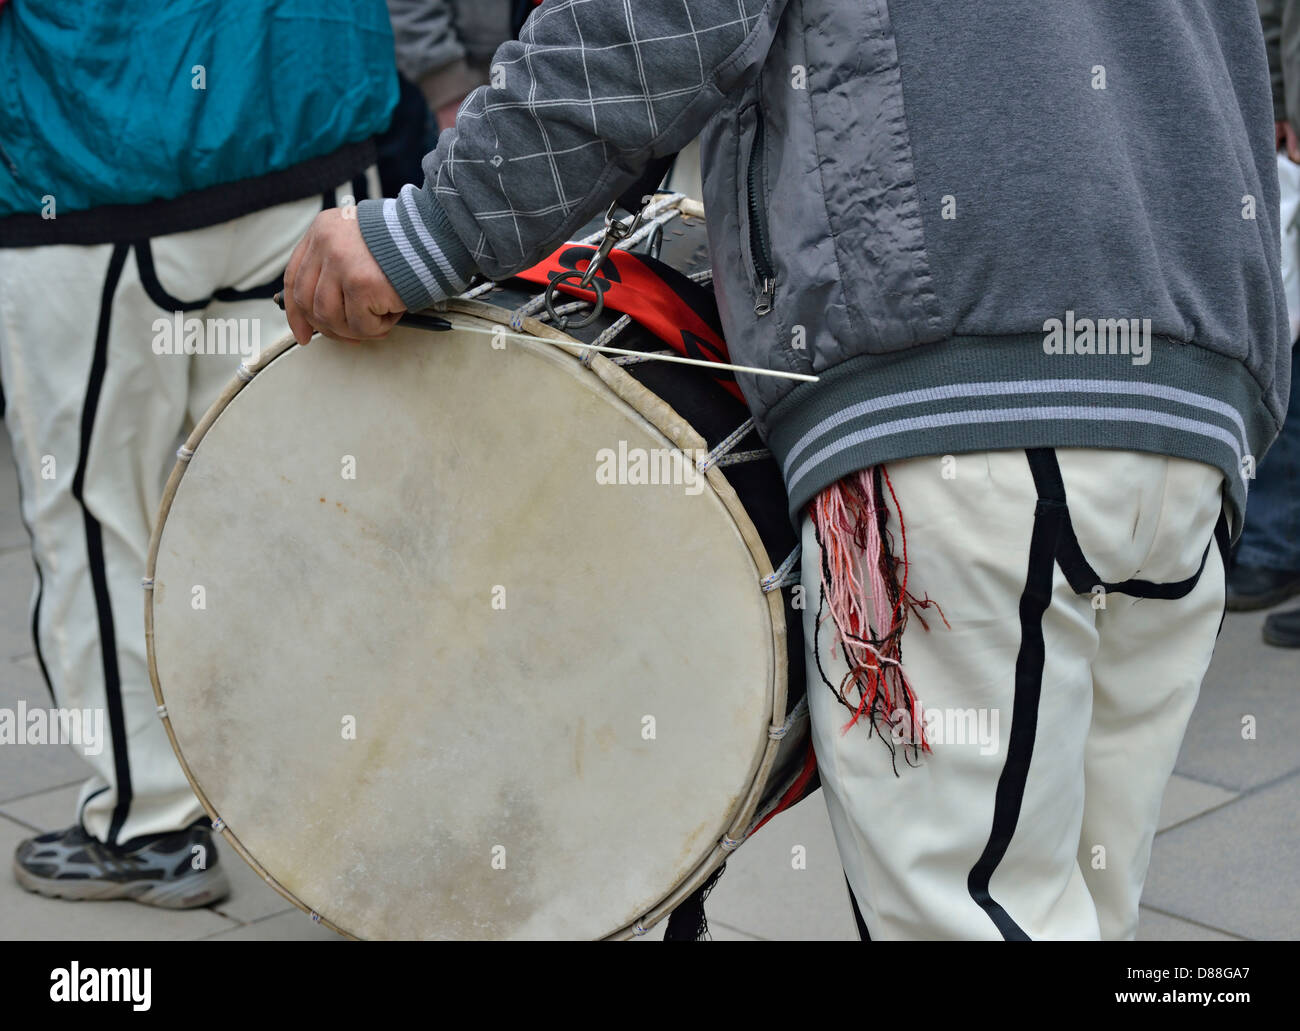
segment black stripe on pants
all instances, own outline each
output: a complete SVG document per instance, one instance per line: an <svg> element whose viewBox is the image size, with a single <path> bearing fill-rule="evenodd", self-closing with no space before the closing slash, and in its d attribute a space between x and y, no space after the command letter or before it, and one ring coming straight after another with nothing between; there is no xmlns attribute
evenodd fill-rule
<svg viewBox="0 0 1300 1031"><path fill-rule="evenodd" d="M1016 661L1012 719L1006 760L997 785L992 830L984 851L968 875L968 892L985 911L1005 940L1029 940L1028 936L989 894L990 879L1006 852L1017 825L1036 737L1037 713L1046 654L1041 621L1050 604L1056 558L1064 524L1068 518L1064 498L1045 497L1040 485L1030 546L1025 587L1019 602L1021 642Z"/></svg>
<svg viewBox="0 0 1300 1031"><path fill-rule="evenodd" d="M861 941L868 941L872 940L868 929L854 894L851 882L849 882L846 874L846 885L858 934Z"/></svg>
<svg viewBox="0 0 1300 1031"><path fill-rule="evenodd" d="M1083 554L1072 526L1063 481L1053 449L1028 449L1026 454L1038 494L1025 585L1020 601L1021 643L1016 662L1012 722L1006 761L999 778L990 838L968 877L968 889L975 902L983 908L1005 940L1030 940L1027 934L989 893L990 879L1007 851L1018 821L1034 746L1045 656L1042 620L1050 604L1055 566L1059 564L1071 588L1079 595L1089 595L1094 586L1101 585L1109 593L1122 593L1133 597L1170 600L1185 597L1195 588L1206 565L1210 547L1217 542L1225 560L1228 537L1226 517L1221 514L1212 540L1208 542L1196 574L1186 580L1165 584L1133 579L1116 584L1102 582Z"/></svg>
<svg viewBox="0 0 1300 1031"><path fill-rule="evenodd" d="M83 509L88 563L97 613L107 710L113 747L117 796L106 844L116 844L118 835L127 818L132 798L131 778L127 750L127 741L114 627L103 548L102 528L84 502L84 483L90 452L96 413L106 371L113 300L130 246L118 243L112 252L103 289L95 346L84 402L81 425L80 453L72 487L72 494Z"/></svg>

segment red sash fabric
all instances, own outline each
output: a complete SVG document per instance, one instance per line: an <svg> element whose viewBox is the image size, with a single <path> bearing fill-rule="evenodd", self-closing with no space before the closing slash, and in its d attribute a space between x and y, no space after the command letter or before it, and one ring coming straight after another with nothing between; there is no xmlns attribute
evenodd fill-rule
<svg viewBox="0 0 1300 1031"><path fill-rule="evenodd" d="M609 253L596 276L605 281L604 307L627 314L682 356L717 362L730 362L712 292L661 261L644 254L616 249ZM516 274L527 281L545 285L558 275L571 271L584 271L597 248L588 245L566 244L537 265ZM717 369L709 374L736 398L745 401L732 373ZM595 290L577 288L577 280L566 280L558 290L588 300L595 300Z"/></svg>

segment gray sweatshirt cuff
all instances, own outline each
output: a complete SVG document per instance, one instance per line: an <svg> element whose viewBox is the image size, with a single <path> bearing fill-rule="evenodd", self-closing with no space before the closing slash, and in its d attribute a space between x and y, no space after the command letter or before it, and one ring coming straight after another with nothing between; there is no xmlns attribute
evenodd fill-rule
<svg viewBox="0 0 1300 1031"><path fill-rule="evenodd" d="M359 226L367 247L409 310L418 311L464 291L477 266L441 207L429 192L407 184L395 199L363 200L356 206Z"/></svg>

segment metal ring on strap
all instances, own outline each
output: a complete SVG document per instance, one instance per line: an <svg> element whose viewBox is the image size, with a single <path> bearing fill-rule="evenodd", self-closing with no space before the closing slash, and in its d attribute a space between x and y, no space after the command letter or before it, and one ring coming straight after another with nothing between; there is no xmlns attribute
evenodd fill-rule
<svg viewBox="0 0 1300 1031"><path fill-rule="evenodd" d="M647 254L654 259L658 259L659 257L663 240L663 223L657 221L652 224L650 235L645 248Z"/></svg>
<svg viewBox="0 0 1300 1031"><path fill-rule="evenodd" d="M593 278L587 287L596 293L596 300L588 314L579 319L570 321L569 316L558 314L554 306L554 295L559 284L570 279L582 280L586 273L576 270L564 273L552 279L543 296L546 309L558 328L563 331L585 327L597 319L604 309L604 292L608 284L606 280L599 278Z"/></svg>

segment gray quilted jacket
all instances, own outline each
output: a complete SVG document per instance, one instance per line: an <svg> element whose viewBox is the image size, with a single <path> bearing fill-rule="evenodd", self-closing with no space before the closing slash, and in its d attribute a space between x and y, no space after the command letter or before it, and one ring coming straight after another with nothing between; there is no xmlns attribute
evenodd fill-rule
<svg viewBox="0 0 1300 1031"><path fill-rule="evenodd" d="M475 269L499 279L537 262L609 203L650 156L674 152L700 133L705 201L717 296L734 362L817 374L816 385L742 376L745 395L786 476L792 516L821 488L858 468L910 457L1036 446L1122 448L1205 461L1223 470L1237 533L1250 479L1285 416L1290 354L1281 281L1272 99L1259 13L1253 0L1000 0L996 3L909 0L548 0L492 59L501 81L475 92L424 163L426 185L359 207L365 241L410 309L461 291Z"/></svg>

